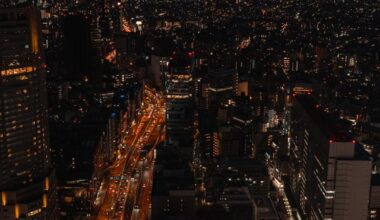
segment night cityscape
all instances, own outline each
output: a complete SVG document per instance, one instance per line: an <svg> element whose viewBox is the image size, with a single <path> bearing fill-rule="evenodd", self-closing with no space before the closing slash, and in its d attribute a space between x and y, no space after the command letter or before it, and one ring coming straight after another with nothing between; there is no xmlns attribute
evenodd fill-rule
<svg viewBox="0 0 380 220"><path fill-rule="evenodd" d="M380 1L373 0L0 0L0 220L380 220Z"/></svg>

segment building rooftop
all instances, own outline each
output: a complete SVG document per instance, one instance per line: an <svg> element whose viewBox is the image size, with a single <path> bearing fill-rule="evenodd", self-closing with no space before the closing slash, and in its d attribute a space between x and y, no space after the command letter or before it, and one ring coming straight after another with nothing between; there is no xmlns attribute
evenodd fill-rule
<svg viewBox="0 0 380 220"><path fill-rule="evenodd" d="M152 196L169 196L169 194L172 194L171 191L194 191L194 180L192 172L187 162L182 160L180 156L176 150L171 148L170 149L161 147L157 149L157 157L155 161L154 170L154 174L152 190Z"/></svg>
<svg viewBox="0 0 380 220"><path fill-rule="evenodd" d="M374 186L380 186L380 175L378 172L377 174L373 174L371 180L371 185Z"/></svg>
<svg viewBox="0 0 380 220"><path fill-rule="evenodd" d="M353 137L348 132L348 128L345 123L341 120L324 111L322 107L318 104L312 96L308 95L299 95L295 98L298 103L302 106L305 112L309 115L311 120L318 125L321 130L330 140L338 142L345 142L352 141Z"/></svg>

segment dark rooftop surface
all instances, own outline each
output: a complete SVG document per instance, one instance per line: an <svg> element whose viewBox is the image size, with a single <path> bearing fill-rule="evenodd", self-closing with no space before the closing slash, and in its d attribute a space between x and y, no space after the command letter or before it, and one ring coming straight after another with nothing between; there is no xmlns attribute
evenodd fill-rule
<svg viewBox="0 0 380 220"><path fill-rule="evenodd" d="M157 148L157 156L154 168L154 174L152 190L152 196L165 196L169 195L169 190L194 190L194 178L189 166L185 161L181 159L178 153L175 149L161 148Z"/></svg>
<svg viewBox="0 0 380 220"><path fill-rule="evenodd" d="M324 111L322 107L318 104L312 96L306 95L300 95L295 97L296 99L310 117L321 129L321 130L326 136L334 141L343 142L348 141L352 141L353 137L348 133L348 129L343 121L338 119L338 118L331 115Z"/></svg>
<svg viewBox="0 0 380 220"><path fill-rule="evenodd" d="M371 180L371 185L376 186L380 186L380 174L373 174Z"/></svg>

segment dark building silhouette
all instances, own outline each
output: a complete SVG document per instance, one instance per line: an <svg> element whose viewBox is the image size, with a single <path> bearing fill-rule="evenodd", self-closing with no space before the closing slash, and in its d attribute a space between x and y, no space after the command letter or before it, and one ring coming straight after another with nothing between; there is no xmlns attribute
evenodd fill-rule
<svg viewBox="0 0 380 220"><path fill-rule="evenodd" d="M0 10L0 106L0 188L1 194L0 219L56 219L56 207L55 176L51 168L50 153L48 137L45 67L41 44L41 38L39 22L39 13L31 8L13 8Z"/></svg>
<svg viewBox="0 0 380 220"><path fill-rule="evenodd" d="M354 140L340 123L321 109L319 105L309 96L305 95L301 95L294 98L291 116L292 120L291 129L290 166L290 188L302 214L305 219L341 219L350 216L349 219L367 219L371 171L371 162L361 146L358 146Z"/></svg>

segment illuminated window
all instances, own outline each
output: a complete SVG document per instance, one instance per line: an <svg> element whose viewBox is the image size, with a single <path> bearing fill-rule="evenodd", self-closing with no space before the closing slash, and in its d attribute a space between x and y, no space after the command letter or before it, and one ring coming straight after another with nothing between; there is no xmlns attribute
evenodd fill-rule
<svg viewBox="0 0 380 220"><path fill-rule="evenodd" d="M17 78L20 80L27 80L29 78L27 76L23 75L22 75Z"/></svg>
<svg viewBox="0 0 380 220"><path fill-rule="evenodd" d="M5 192L2 192L1 195L2 205L5 206L6 206L7 202L7 196Z"/></svg>
<svg viewBox="0 0 380 220"><path fill-rule="evenodd" d="M43 194L43 208L46 208L47 206L48 201L47 200L47 195L45 194Z"/></svg>
<svg viewBox="0 0 380 220"><path fill-rule="evenodd" d="M36 215L42 211L42 209L41 208L28 212L27 216L28 214L28 217Z"/></svg>
<svg viewBox="0 0 380 220"><path fill-rule="evenodd" d="M44 181L44 190L47 190L45 191L49 190L50 182L49 184L49 179L47 176Z"/></svg>
<svg viewBox="0 0 380 220"><path fill-rule="evenodd" d="M18 218L19 218L20 213L19 206L20 205L15 205L15 217Z"/></svg>
<svg viewBox="0 0 380 220"><path fill-rule="evenodd" d="M33 71L37 69L36 68L31 66L27 66L29 67L22 67L10 69L1 70L1 76L9 76L22 74L24 73L28 73Z"/></svg>

